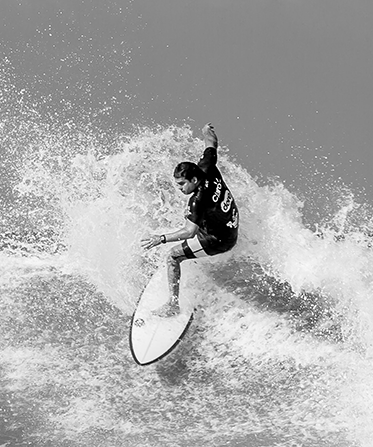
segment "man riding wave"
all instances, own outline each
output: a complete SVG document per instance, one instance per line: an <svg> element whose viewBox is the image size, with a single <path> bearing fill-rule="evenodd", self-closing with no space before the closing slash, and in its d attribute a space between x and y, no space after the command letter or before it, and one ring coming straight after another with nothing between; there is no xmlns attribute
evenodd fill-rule
<svg viewBox="0 0 373 447"><path fill-rule="evenodd" d="M216 255L226 252L233 248L237 242L239 221L239 214L235 201L220 172L216 165L217 161L217 154L218 140L212 125L208 123L202 128L205 144L205 150L198 164L186 161L177 165L174 171L174 177L176 184L182 193L186 195L192 194L188 202L185 226L174 232L161 235L154 235L141 241L144 249L150 249L162 243L182 241L182 243L173 247L167 256L168 276L170 294L169 301L154 313L160 316L169 317L176 315L180 312L179 301L179 288L181 271L180 265L184 260Z"/></svg>

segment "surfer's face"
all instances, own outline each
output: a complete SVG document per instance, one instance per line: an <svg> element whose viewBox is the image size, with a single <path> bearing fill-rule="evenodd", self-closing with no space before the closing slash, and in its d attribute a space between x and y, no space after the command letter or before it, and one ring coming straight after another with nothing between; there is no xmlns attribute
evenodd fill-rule
<svg viewBox="0 0 373 447"><path fill-rule="evenodd" d="M194 176L190 181L183 177L179 177L181 178L175 178L175 181L178 188L183 194L187 195L192 193L196 188L198 183L198 179Z"/></svg>

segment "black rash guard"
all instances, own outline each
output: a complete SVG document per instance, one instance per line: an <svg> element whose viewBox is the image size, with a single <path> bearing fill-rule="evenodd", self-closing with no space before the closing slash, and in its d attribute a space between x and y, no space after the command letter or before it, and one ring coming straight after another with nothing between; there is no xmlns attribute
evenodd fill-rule
<svg viewBox="0 0 373 447"><path fill-rule="evenodd" d="M198 187L189 200L186 218L197 225L199 229L198 237L219 245L226 246L228 250L236 243L238 231L239 215L233 196L225 183L219 170L216 166L217 160L217 149L213 147L207 147L198 164L198 165L205 174L205 178Z"/></svg>

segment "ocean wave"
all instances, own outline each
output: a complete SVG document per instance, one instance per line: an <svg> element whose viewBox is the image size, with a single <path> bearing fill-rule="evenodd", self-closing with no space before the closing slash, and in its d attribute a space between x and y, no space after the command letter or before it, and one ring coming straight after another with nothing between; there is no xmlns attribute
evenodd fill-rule
<svg viewBox="0 0 373 447"><path fill-rule="evenodd" d="M52 127L40 124L37 119L10 134L2 126L2 142L11 140L13 149L22 141L22 153L7 150L7 163L13 166L6 191L14 201L3 200L2 235L0 263L1 281L1 330L2 400L9 421L4 436L30 437L36 445L191 445L221 445L231 439L255 445L366 446L373 435L370 426L372 402L372 280L371 219L369 206L357 204L349 193L341 189L337 211L323 222L306 221L302 210L307 205L278 181L259 185L244 168L232 161L227 147L220 150L219 166L236 199L241 217L239 244L225 255L185 264L184 271L198 310L189 332L176 351L156 365L141 370L131 359L128 344L128 324L139 295L156 269L163 265L169 245L144 253L139 242L143 235L171 230L183 224L185 200L173 185L172 168L181 160L197 161L204 146L187 125L138 129L132 134L113 134L109 148L90 130L72 128L64 122Z"/></svg>

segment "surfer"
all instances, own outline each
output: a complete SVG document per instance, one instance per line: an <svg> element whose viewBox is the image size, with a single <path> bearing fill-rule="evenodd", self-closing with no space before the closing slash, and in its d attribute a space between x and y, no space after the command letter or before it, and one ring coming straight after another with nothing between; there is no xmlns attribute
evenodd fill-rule
<svg viewBox="0 0 373 447"><path fill-rule="evenodd" d="M209 123L202 128L205 145L205 150L198 164L188 161L178 164L174 171L174 178L177 186L183 194L188 195L192 194L188 202L184 227L174 232L161 235L153 235L141 240L143 248L150 249L163 243L181 241L182 243L173 247L167 257L168 277L170 293L169 302L153 312L159 316L170 317L180 313L179 300L179 288L181 271L180 265L184 260L216 255L228 251L234 247L237 241L239 218L238 210L233 197L216 165L217 161L217 154L218 140L213 126Z"/></svg>

